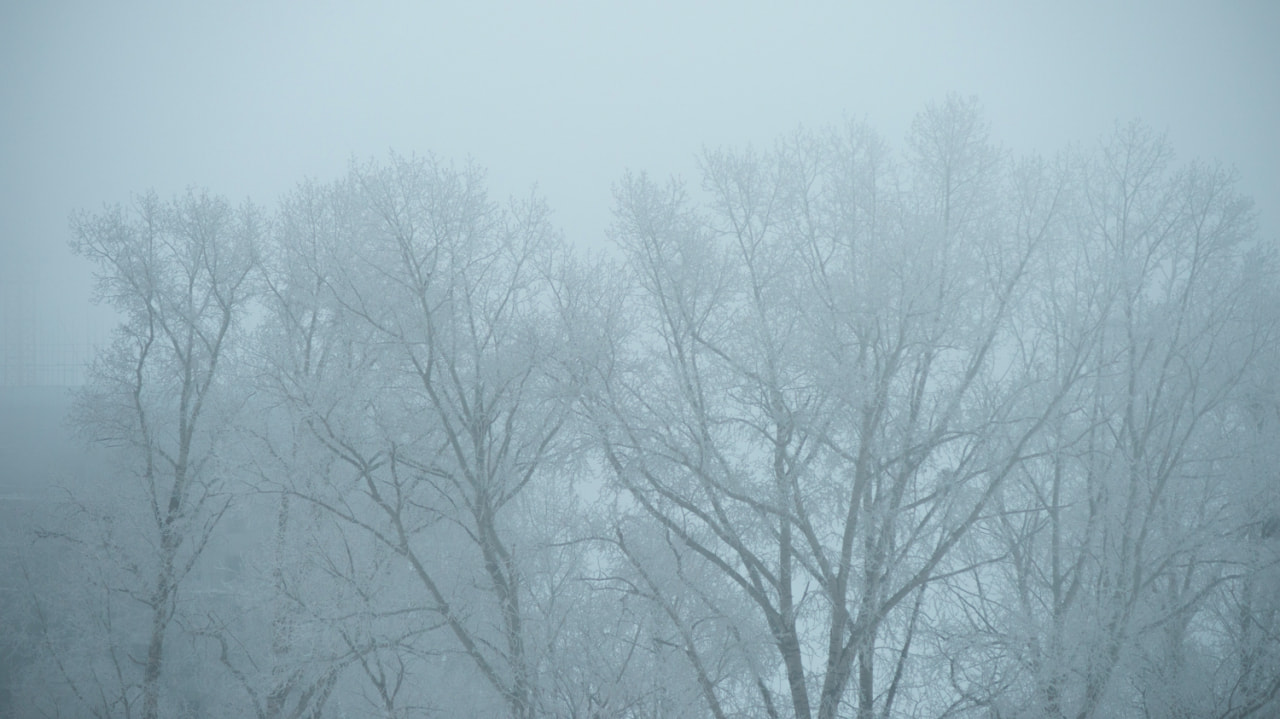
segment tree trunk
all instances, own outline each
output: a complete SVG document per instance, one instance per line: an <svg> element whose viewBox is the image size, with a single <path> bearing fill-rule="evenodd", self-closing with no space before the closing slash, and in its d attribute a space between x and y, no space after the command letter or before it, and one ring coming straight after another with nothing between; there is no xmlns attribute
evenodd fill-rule
<svg viewBox="0 0 1280 719"><path fill-rule="evenodd" d="M172 616L171 608L174 594L174 563L178 542L172 527L172 517L168 517L162 531L161 542L161 564L151 602L152 612L152 626L143 680L143 719L159 719L159 685L162 669L164 640L168 624Z"/></svg>

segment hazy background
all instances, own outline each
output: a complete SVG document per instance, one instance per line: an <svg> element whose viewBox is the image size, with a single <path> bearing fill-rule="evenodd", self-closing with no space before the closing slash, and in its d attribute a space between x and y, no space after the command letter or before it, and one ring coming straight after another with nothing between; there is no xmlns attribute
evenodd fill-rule
<svg viewBox="0 0 1280 719"><path fill-rule="evenodd" d="M600 243L610 217L610 186L626 167L691 175L693 154L703 145L766 143L798 125L821 126L849 116L866 119L896 143L921 107L952 92L981 97L993 127L993 138L1013 149L1055 151L1070 142L1093 142L1117 121L1139 117L1167 132L1181 159L1216 158L1239 169L1241 190L1257 199L1263 231L1275 237L1280 220L1280 2L799 3L751 2L160 3L0 2L0 340L11 359L18 341L59 348L94 342L105 336L107 314L89 309L90 270L67 251L69 212L122 201L149 187L168 197L192 184L271 207L278 196L303 178L334 179L350 158L428 152L487 166L495 196L522 193L536 181L570 240L582 245Z"/></svg>

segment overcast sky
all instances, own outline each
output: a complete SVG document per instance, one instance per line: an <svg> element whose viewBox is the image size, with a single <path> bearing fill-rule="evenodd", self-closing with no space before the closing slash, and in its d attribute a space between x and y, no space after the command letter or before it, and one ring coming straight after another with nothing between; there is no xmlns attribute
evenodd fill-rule
<svg viewBox="0 0 1280 719"><path fill-rule="evenodd" d="M1218 159L1239 169L1241 190L1256 197L1264 231L1274 237L1280 224L1280 2L814 2L204 3L47 2L0 2L0 284L26 287L55 333L83 332L89 273L67 250L69 212L122 201L149 187L168 197L192 184L268 206L302 178L335 179L351 158L429 152L486 166L496 196L522 192L536 181L569 238L580 244L600 243L610 215L610 185L628 168L689 175L694 155L702 145L769 143L782 131L864 117L892 141L899 141L916 111L952 91L981 98L995 138L1014 150L1053 152L1072 142L1093 142L1119 120L1140 118L1168 134L1181 159Z"/></svg>

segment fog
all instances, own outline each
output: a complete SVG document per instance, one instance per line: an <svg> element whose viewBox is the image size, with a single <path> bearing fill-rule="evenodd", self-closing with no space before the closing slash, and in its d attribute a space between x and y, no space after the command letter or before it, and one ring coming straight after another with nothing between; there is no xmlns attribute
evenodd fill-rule
<svg viewBox="0 0 1280 719"><path fill-rule="evenodd" d="M469 3L284 6L224 2L191 6L160 3L8 3L0 12L0 281L34 280L49 325L85 331L74 315L87 307L89 270L66 251L69 212L121 201L150 188L167 197L191 185L266 204L304 178L333 178L351 158L429 152L458 160L471 157L488 170L495 195L521 193L536 182L569 239L584 246L600 243L610 215L610 188L626 168L691 175L698 148L752 142L764 144L795 128L864 117L890 139L900 141L918 108L952 92L981 98L998 140L1017 150L1052 153L1071 143L1092 143L1115 122L1138 118L1165 130L1182 157L1215 158L1240 170L1242 188L1258 202L1263 226L1273 233L1280 222L1280 146L1274 135L1280 124L1280 9L1261 1L1236 3L1157 2L1044 4L1006 3L815 3L783 10L771 3Z"/></svg>
<svg viewBox="0 0 1280 719"><path fill-rule="evenodd" d="M0 716L514 717L1267 717L1280 711L1280 135L1280 7L1268 2L994 3L400 3L353 5L8 4L0 9L0 629Z"/></svg>

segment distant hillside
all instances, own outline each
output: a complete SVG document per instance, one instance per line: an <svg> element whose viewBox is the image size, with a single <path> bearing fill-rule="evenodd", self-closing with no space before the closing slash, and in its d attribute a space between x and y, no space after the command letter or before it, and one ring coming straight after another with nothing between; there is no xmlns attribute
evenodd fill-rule
<svg viewBox="0 0 1280 719"><path fill-rule="evenodd" d="M33 527L48 517L56 504L67 496L63 490L87 482L101 463L100 456L76 436L66 420L73 398L72 390L65 387L0 387L0 563L7 567L10 562L23 556L30 545Z"/></svg>
<svg viewBox="0 0 1280 719"><path fill-rule="evenodd" d="M33 530L51 518L64 494L61 489L86 481L95 470L94 453L75 436L66 422L66 415L72 404L72 390L65 387L0 387L0 621L6 629L0 629L0 716L6 716L10 710L9 683L12 673L26 662L32 647L34 624L27 601L29 591L24 579L24 571L41 572L42 566L30 566L37 553Z"/></svg>
<svg viewBox="0 0 1280 719"><path fill-rule="evenodd" d="M72 389L63 387L0 387L0 578L32 548L32 530L50 517L57 504L66 498L65 489L80 486L91 480L102 464L101 455L75 436L65 419L73 401Z"/></svg>

